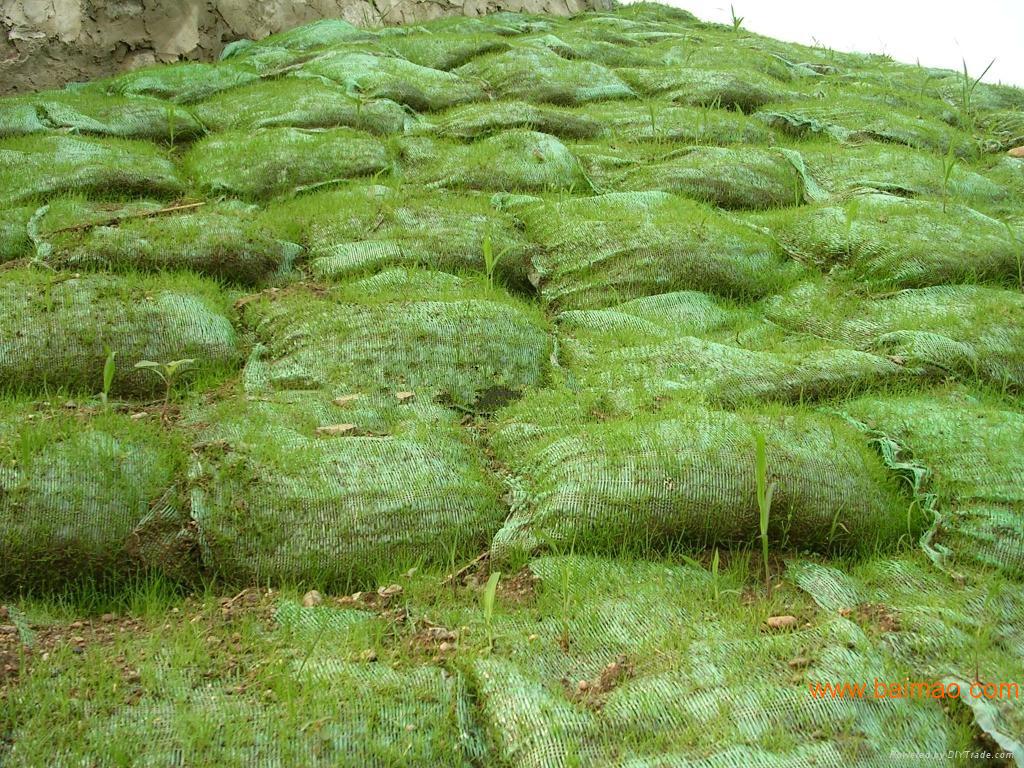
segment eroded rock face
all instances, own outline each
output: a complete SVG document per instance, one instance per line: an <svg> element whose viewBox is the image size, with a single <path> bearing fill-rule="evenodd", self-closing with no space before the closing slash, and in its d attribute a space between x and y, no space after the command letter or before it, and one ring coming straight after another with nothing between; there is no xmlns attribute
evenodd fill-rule
<svg viewBox="0 0 1024 768"><path fill-rule="evenodd" d="M184 59L207 60L215 58L227 43L241 39L259 39L288 28L324 18L339 18L363 26L373 26L418 23L446 15L477 16L498 11L515 11L568 15L588 9L610 7L610 0L444 0L435 3L422 0L199 0L0 0L0 94L62 86L68 82L95 78L138 67Z"/></svg>

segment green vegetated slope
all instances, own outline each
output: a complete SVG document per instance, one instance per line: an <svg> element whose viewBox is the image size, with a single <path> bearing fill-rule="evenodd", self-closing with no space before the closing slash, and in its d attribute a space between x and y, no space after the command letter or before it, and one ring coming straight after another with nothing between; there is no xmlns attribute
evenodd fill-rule
<svg viewBox="0 0 1024 768"><path fill-rule="evenodd" d="M892 765L908 752L945 766L947 751L992 750L1024 765L1024 705L1008 686L1024 683L1024 162L1005 153L1024 141L1024 91L888 59L782 43L653 4L563 18L504 13L371 31L329 20L230 48L218 64L183 63L0 101L0 581L5 598L0 759L5 765L698 766ZM961 684L960 699L875 697L875 682ZM71 616L110 609L132 617L119 633L76 622L67 643L53 642ZM865 697L814 696L816 684L867 683Z"/></svg>

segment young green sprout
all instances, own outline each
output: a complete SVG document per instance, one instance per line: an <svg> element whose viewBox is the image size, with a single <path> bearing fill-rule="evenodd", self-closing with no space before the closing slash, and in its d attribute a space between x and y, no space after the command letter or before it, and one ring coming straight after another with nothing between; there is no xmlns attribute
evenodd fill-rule
<svg viewBox="0 0 1024 768"><path fill-rule="evenodd" d="M105 407L108 403L108 398L112 385L116 369L115 359L117 353L107 348L106 349L107 354L103 372L103 387L99 397Z"/></svg>
<svg viewBox="0 0 1024 768"><path fill-rule="evenodd" d="M195 359L182 359L162 363L146 360L142 360L135 364L135 368L141 370L149 370L158 375L165 385L165 390L162 417L166 419L173 387L181 374L188 370L191 365L195 363Z"/></svg>
<svg viewBox="0 0 1024 768"><path fill-rule="evenodd" d="M732 24L733 32L739 32L745 17L737 16L734 6L730 5L731 20Z"/></svg>
<svg viewBox="0 0 1024 768"><path fill-rule="evenodd" d="M770 588L768 529L769 525L772 499L775 483L767 480L767 458L764 432L755 431L755 464L757 501L759 510L759 521L761 545L766 587Z"/></svg>
<svg viewBox="0 0 1024 768"><path fill-rule="evenodd" d="M497 587L500 579L501 573L497 571L490 574L482 595L482 606L487 634L488 652L492 651L494 646L493 629L493 617Z"/></svg>
<svg viewBox="0 0 1024 768"><path fill-rule="evenodd" d="M494 249L490 226L483 237L482 247L485 271L489 287L494 288L494 275L498 265L508 249L507 247L496 253Z"/></svg>

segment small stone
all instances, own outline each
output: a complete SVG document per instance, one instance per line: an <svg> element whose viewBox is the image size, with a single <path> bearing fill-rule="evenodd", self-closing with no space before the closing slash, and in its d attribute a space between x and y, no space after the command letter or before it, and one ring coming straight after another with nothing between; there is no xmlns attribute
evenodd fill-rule
<svg viewBox="0 0 1024 768"><path fill-rule="evenodd" d="M388 599L403 592L403 588L397 584L392 584L384 587L380 587L377 591L377 593L381 598Z"/></svg>
<svg viewBox="0 0 1024 768"><path fill-rule="evenodd" d="M315 431L317 435L324 436L335 436L347 434L356 428L356 425L352 424L336 424L318 427Z"/></svg>
<svg viewBox="0 0 1024 768"><path fill-rule="evenodd" d="M531 634L527 637L529 642L533 642L538 639L538 635L534 633L535 634Z"/></svg>
<svg viewBox="0 0 1024 768"><path fill-rule="evenodd" d="M839 615L843 617L849 617L852 613L852 609L848 608L843 608L839 610Z"/></svg>
<svg viewBox="0 0 1024 768"><path fill-rule="evenodd" d="M83 636L71 636L71 642L77 645L84 644L85 640Z"/></svg>
<svg viewBox="0 0 1024 768"><path fill-rule="evenodd" d="M411 732L415 730L416 730L416 726L413 724L408 724L404 727L407 732Z"/></svg>
<svg viewBox="0 0 1024 768"><path fill-rule="evenodd" d="M141 675L138 671L134 670L128 670L125 674L124 678L127 683L134 684L141 682Z"/></svg>
<svg viewBox="0 0 1024 768"><path fill-rule="evenodd" d="M74 629L78 629L83 627L83 622L81 621L73 621L69 626L69 628Z"/></svg>
<svg viewBox="0 0 1024 768"><path fill-rule="evenodd" d="M303 596L302 603L303 607L313 607L321 605L323 602L323 596L318 590L310 590Z"/></svg>
<svg viewBox="0 0 1024 768"><path fill-rule="evenodd" d="M378 657L376 651L373 649L365 649L360 655L360 660L368 662L376 662Z"/></svg>
<svg viewBox="0 0 1024 768"><path fill-rule="evenodd" d="M130 419L134 421L138 421L147 418L148 413L139 411L141 412L135 412L130 415Z"/></svg>
<svg viewBox="0 0 1024 768"><path fill-rule="evenodd" d="M793 629L798 625L798 621L796 617L790 615L770 616L766 622L768 627L774 630L780 630Z"/></svg>
<svg viewBox="0 0 1024 768"><path fill-rule="evenodd" d="M577 685L577 689L581 692L586 692L589 688L590 683L586 680L580 680Z"/></svg>
<svg viewBox="0 0 1024 768"><path fill-rule="evenodd" d="M446 653L452 650L453 648L452 644L446 641L441 643L438 650L442 653Z"/></svg>
<svg viewBox="0 0 1024 768"><path fill-rule="evenodd" d="M396 397L400 403L404 403L409 401L415 397L415 393L410 391L404 391L402 392L397 392Z"/></svg>
<svg viewBox="0 0 1024 768"><path fill-rule="evenodd" d="M1016 158L1024 158L1024 146L1019 146L1009 150L1007 153L1010 156Z"/></svg>
<svg viewBox="0 0 1024 768"><path fill-rule="evenodd" d="M67 409L73 409L77 408L77 404L74 400L70 400L64 403L64 407Z"/></svg>
<svg viewBox="0 0 1024 768"><path fill-rule="evenodd" d="M115 614L111 613L106 613L101 616L101 621L105 623L112 623L116 618Z"/></svg>
<svg viewBox="0 0 1024 768"><path fill-rule="evenodd" d="M344 407L356 400L360 398L360 394L347 394L334 399L333 402L336 406Z"/></svg>

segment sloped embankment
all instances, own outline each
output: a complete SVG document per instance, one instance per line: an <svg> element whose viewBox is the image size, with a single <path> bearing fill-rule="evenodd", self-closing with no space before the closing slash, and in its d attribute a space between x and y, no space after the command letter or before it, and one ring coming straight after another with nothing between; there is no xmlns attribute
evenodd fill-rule
<svg viewBox="0 0 1024 768"><path fill-rule="evenodd" d="M372 31L327 21L230 48L220 62L156 67L0 103L0 590L41 594L5 609L20 650L53 636L38 625L83 594L146 605L145 578L230 593L206 616L201 591L107 649L61 652L12 668L24 679L4 691L12 713L0 721L0 757L5 764L84 763L598 766L893 765L897 754L968 750L980 739L1023 757L1024 709L1017 700L816 696L815 683L924 680L965 685L1023 683L1024 453L1024 162L1004 153L1021 138L1024 93L946 72L769 40L653 4L567 18L508 13ZM120 681L102 677L129 662L139 667ZM256 617L234 612L251 595ZM500 570L496 597L483 586Z"/></svg>

